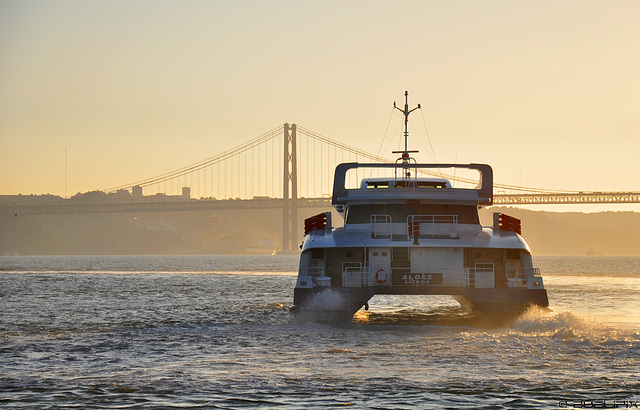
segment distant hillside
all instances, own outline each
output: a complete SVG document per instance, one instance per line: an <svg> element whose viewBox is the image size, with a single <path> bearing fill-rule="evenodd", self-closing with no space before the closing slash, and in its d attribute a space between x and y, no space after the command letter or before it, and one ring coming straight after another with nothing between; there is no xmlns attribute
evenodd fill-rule
<svg viewBox="0 0 640 410"><path fill-rule="evenodd" d="M267 210L211 212L207 211L125 214L85 214L17 216L0 213L0 254L134 254L270 252L281 244L282 224L282 210ZM492 225L492 212L502 212L522 220L523 234L534 254L573 254L640 255L640 212L609 212L588 214L533 211L509 207L493 207L480 210L481 222L486 226ZM302 240L303 219L330 208L300 208L299 213L297 244ZM334 226L342 226L341 216L333 212Z"/></svg>
<svg viewBox="0 0 640 410"><path fill-rule="evenodd" d="M533 253L538 254L573 254L577 255L594 254L619 255L640 255L640 213L634 212L569 213L539 211L533 211L510 207L493 207L480 210L480 217L483 225L492 225L492 212L502 212L522 220L523 235L529 244Z"/></svg>

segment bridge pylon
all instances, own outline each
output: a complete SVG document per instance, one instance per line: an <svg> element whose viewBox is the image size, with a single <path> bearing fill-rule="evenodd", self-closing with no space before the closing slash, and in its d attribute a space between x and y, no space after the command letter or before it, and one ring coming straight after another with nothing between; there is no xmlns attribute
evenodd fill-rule
<svg viewBox="0 0 640 410"><path fill-rule="evenodd" d="M283 168L284 172L283 187L283 222L282 245L282 251L288 251L296 248L297 242L296 240L298 231L297 222L298 217L297 206L298 193L297 190L297 173L296 124L292 124L284 123L284 164Z"/></svg>

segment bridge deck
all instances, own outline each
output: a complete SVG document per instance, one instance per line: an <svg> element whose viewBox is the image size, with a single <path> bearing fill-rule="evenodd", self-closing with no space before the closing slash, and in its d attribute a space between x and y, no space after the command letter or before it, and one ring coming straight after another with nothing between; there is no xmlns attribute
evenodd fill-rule
<svg viewBox="0 0 640 410"><path fill-rule="evenodd" d="M2 214L29 215L92 213L160 212L175 211L258 209L278 209L283 207L283 198L259 198L257 199L241 199L229 200L197 199L162 201L140 201L92 203L87 203L71 200L63 200L41 204L5 204L1 206ZM640 203L640 192L583 192L579 193L523 194L494 194L494 205L508 205L524 204L528 205L543 204L603 204L626 203ZM300 198L296 202L298 208L328 208L332 205L330 198Z"/></svg>

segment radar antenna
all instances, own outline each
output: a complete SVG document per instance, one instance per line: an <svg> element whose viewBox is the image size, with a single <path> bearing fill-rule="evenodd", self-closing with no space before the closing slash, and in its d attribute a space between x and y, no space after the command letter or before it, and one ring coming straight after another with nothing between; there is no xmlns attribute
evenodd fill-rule
<svg viewBox="0 0 640 410"><path fill-rule="evenodd" d="M408 164L411 158L409 154L419 152L416 150L408 150L408 118L409 114L417 109L421 109L421 105L419 104L413 109L409 110L408 101L408 91L405 91L405 103L404 110L398 107L397 106L394 100L394 108L404 113L405 128L404 133L404 143L405 141L404 151L392 151L392 153L398 153L402 154L399 160L402 160L402 164ZM407 170L406 178L410 176L410 174Z"/></svg>

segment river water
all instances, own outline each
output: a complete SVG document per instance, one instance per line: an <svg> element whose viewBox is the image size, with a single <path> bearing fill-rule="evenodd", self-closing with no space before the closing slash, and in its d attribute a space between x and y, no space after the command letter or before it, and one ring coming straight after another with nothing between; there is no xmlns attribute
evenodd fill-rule
<svg viewBox="0 0 640 410"><path fill-rule="evenodd" d="M410 408L577 408L607 405L622 408L640 404L640 257L534 257L534 263L541 268L553 311L532 310L513 320L499 321L465 313L451 297L415 296L375 296L370 302L370 311L357 313L352 324L339 326L295 321L290 313L298 257L291 256L4 256L0 260L0 407L71 408L201 407L206 408L285 407L289 408L344 407L387 409Z"/></svg>

